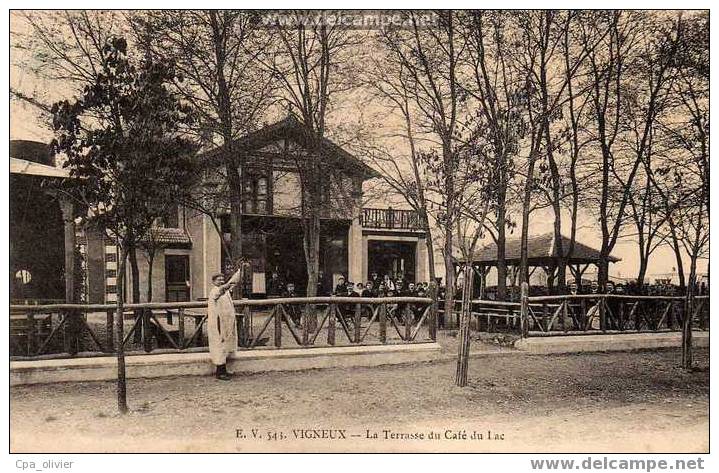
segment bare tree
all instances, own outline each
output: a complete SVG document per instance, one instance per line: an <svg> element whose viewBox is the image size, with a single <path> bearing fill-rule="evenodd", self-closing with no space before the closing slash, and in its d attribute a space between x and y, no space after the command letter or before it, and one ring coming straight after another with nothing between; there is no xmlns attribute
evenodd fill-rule
<svg viewBox="0 0 719 473"><path fill-rule="evenodd" d="M667 95L677 43L676 34L656 33L655 28L645 28L643 13L613 11L597 15L587 32L593 36L607 29L609 33L599 46L589 54L588 78L590 82L591 112L593 123L591 130L601 158L597 170L601 175L601 185L598 199L599 217L602 239L598 275L599 285L603 289L608 279L608 258L615 245L623 227L628 218L627 211L635 179L644 160L653 124ZM621 140L626 138L623 134L622 118L629 112L632 99L638 104L634 111L642 111L642 127L633 153L622 152Z"/></svg>
<svg viewBox="0 0 719 473"><path fill-rule="evenodd" d="M381 51L385 54L374 57L371 75L365 83L385 105L383 110L398 114L403 125L403 131L397 134L408 149L407 155L398 155L395 150L398 146L373 146L368 153L373 165L379 172L385 184L395 193L401 196L405 201L418 215L420 224L426 236L425 241L427 249L430 281L435 281L435 256L433 232L430 217L426 170L422 157L422 131L415 122L415 117L420 112L415 105L414 90L411 75L401 57L388 48ZM384 137L392 142L396 134Z"/></svg>
<svg viewBox="0 0 719 473"><path fill-rule="evenodd" d="M673 33L677 38L676 68L678 76L673 88L678 101L675 113L664 125L674 151L657 173L666 175L674 186L674 194L677 198L677 205L671 215L672 236L676 245L680 242L690 261L690 266L683 324L682 365L686 370L693 367L692 350L692 326L695 307L694 298L697 292L697 270L698 260L708 255L710 202L709 195L709 32L708 15L701 13L685 19L681 17L673 24Z"/></svg>
<svg viewBox="0 0 719 473"><path fill-rule="evenodd" d="M414 124L425 139L432 140L432 145L415 152L426 162L436 162L442 169L442 182L433 189L439 204L428 207L433 213L443 240L443 251L446 290L444 313L448 319L453 311L454 287L455 282L453 250L456 221L460 214L456 205L455 170L457 161L455 155L458 145L457 127L465 98L460 85L460 69L465 47L464 39L458 32L457 12L448 11L435 12L438 17L438 24L431 28L423 28L414 12L406 12L411 27L407 30L385 30L380 39L388 53L407 75L405 81L415 118Z"/></svg>
<svg viewBox="0 0 719 473"><path fill-rule="evenodd" d="M244 150L237 148L236 140L259 126L272 99L272 77L258 63L258 57L269 47L270 39L267 30L259 27L257 13L229 10L212 10L156 11L135 12L129 19L137 42L147 55L175 63L178 72L174 85L181 97L197 106L199 118L196 131L205 147L219 143L218 153L227 184L226 189L229 193L229 204L231 244L230 249L235 266L239 266L243 255L242 244L242 173L247 159ZM242 286L238 285L235 290L238 298Z"/></svg>
<svg viewBox="0 0 719 473"><path fill-rule="evenodd" d="M329 26L322 21L307 23L302 21L304 13L297 11L289 14L296 16L297 24L290 27L278 25L274 31L276 35L275 47L260 59L277 84L277 100L299 119L304 135L301 139L307 149L307 153L296 152L291 154L300 182L300 217L303 233L303 245L308 277L307 296L316 296L319 278L320 219L330 202L329 195L331 184L328 179L327 165L331 152L329 144L326 140L327 128L327 118L332 106L332 100L337 95L357 85L350 72L348 52L357 39L346 29L339 26Z"/></svg>
<svg viewBox="0 0 719 473"><path fill-rule="evenodd" d="M513 224L508 217L507 198L514 172L515 158L519 152L519 138L524 132L524 125L522 107L526 99L525 83L518 73L518 69L510 67L508 55L511 45L507 41L511 27L509 12L472 11L467 14L465 29L468 40L468 59L470 74L465 90L478 102L478 112L482 115L494 154L496 175L493 181L494 189L491 195L494 218L493 229L488 229L497 246L497 298L503 301L506 297L507 272L506 253L506 229Z"/></svg>

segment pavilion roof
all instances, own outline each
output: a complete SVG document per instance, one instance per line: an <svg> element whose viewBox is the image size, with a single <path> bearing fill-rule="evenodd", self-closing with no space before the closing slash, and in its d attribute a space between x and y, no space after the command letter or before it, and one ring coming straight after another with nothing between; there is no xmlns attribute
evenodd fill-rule
<svg viewBox="0 0 719 473"><path fill-rule="evenodd" d="M554 243L554 234L550 232L541 235L529 236L527 241L528 259L529 266L539 266L551 264L559 257L559 253ZM578 241L575 241L573 252L569 260L569 264L583 264L598 263L600 251ZM485 264L496 264L497 258L497 245L492 243L475 251L472 259L474 263ZM505 245L506 259L508 264L518 264L521 256L521 238L507 239ZM562 234L562 247L564 255L568 254L570 239ZM608 259L613 263L621 259L610 255ZM459 257L460 263L464 260Z"/></svg>

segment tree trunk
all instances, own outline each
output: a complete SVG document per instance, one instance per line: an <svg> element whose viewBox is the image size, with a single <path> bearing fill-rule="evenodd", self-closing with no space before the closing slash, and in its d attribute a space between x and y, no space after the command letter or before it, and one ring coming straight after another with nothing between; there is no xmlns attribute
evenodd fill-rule
<svg viewBox="0 0 719 473"><path fill-rule="evenodd" d="M117 295L115 325L115 341L117 364L117 397L118 409L121 414L126 414L128 411L125 359L123 343L124 337L124 291L126 275L125 274L126 263L128 255L126 247L123 245L120 251L120 259L118 263L117 286Z"/></svg>
<svg viewBox="0 0 719 473"><path fill-rule="evenodd" d="M231 163L235 160L230 156L226 158L226 169L229 187L230 187L230 222L231 244L230 250L232 257L232 271L236 270L242 258L243 253L242 236L242 179L238 168ZM232 294L233 299L241 299L243 296L242 291L243 281L242 281L234 287ZM230 153L229 146L223 152ZM224 271L226 268L220 268Z"/></svg>
<svg viewBox="0 0 719 473"><path fill-rule="evenodd" d="M497 219L497 300L502 301L506 300L507 287L506 283L507 277L506 248L506 232L505 228L506 224L506 210L504 204L504 200L502 197L502 203L499 205ZM504 194L502 191L500 194Z"/></svg>
<svg viewBox="0 0 719 473"><path fill-rule="evenodd" d="M601 252L598 263L598 277L597 275L599 291L604 292L606 285L608 281L608 267L609 263L607 255Z"/></svg>
<svg viewBox="0 0 719 473"><path fill-rule="evenodd" d="M131 293L132 291L131 303L140 303L140 289L139 272L136 249L133 244L128 251L128 258L130 263L132 284ZM138 344L141 341L143 334L146 330L146 325L143 320L142 322L135 331L133 341ZM142 310L134 310L134 317L137 321L142 315ZM150 334L144 333L144 336L146 337Z"/></svg>
<svg viewBox="0 0 719 473"><path fill-rule="evenodd" d="M140 303L140 289L139 270L137 256L137 252L135 246L130 247L128 255L131 269L132 289L132 296L131 303Z"/></svg>
<svg viewBox="0 0 719 473"><path fill-rule="evenodd" d="M533 184L533 176L535 164L535 156L533 151L528 164L527 179L525 183L523 199L522 221L522 225L520 247L520 265L519 269L520 275L520 284L524 282L529 283L528 252L527 246L528 242L529 223L531 203L531 191Z"/></svg>
<svg viewBox="0 0 719 473"><path fill-rule="evenodd" d="M692 335L693 315L695 303L696 281L696 277L697 255L692 253L690 267L689 282L685 298L685 310L682 328L682 367L686 370L691 370L693 366Z"/></svg>
<svg viewBox="0 0 719 473"><path fill-rule="evenodd" d="M455 284L454 270L452 254L453 246L452 240L453 236L453 232L451 228L451 224L448 224L448 228L445 229L444 262L445 266L445 288L444 321L445 327L450 327L452 323L453 310L454 306Z"/></svg>
<svg viewBox="0 0 719 473"><path fill-rule="evenodd" d="M425 241L427 249L428 266L428 270L429 282L436 282L435 265L435 259L432 234L428 223L425 221L424 229L425 231ZM426 214L424 218L426 219Z"/></svg>
<svg viewBox="0 0 719 473"><path fill-rule="evenodd" d="M672 241L672 248L675 255L679 284L681 290L684 291L686 290L686 284L684 272L682 256L680 244L674 224L673 220L669 218L669 226L671 231Z"/></svg>
<svg viewBox="0 0 719 473"><path fill-rule="evenodd" d="M466 262L463 269L464 275L464 284L462 304L462 310L460 319L458 356L455 382L458 387L466 387L468 380L468 366L470 343L470 334L471 304L474 281L474 272L470 263Z"/></svg>
<svg viewBox="0 0 719 473"><path fill-rule="evenodd" d="M640 290L644 285L647 270L648 266L648 255L640 248L639 256L640 258L639 265L639 269L637 277L637 285Z"/></svg>
<svg viewBox="0 0 719 473"><path fill-rule="evenodd" d="M304 247L307 266L307 274L308 278L307 287L307 296L312 297L316 296L319 282L319 257L320 235L320 219L318 215L312 215L307 218L303 248Z"/></svg>

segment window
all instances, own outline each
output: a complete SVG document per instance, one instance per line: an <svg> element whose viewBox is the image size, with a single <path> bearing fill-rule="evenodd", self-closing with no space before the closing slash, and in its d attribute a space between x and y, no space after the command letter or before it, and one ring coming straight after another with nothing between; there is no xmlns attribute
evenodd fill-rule
<svg viewBox="0 0 719 473"><path fill-rule="evenodd" d="M269 202L269 184L267 176L250 175L245 178L243 192L243 213L252 214L266 214L271 213Z"/></svg>
<svg viewBox="0 0 719 473"><path fill-rule="evenodd" d="M181 228L180 224L179 207L178 205L172 205L158 223L159 226L167 228Z"/></svg>

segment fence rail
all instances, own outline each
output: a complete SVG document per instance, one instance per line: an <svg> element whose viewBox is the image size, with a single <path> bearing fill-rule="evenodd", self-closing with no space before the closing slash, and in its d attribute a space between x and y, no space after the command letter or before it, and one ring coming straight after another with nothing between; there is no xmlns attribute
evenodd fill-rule
<svg viewBox="0 0 719 473"><path fill-rule="evenodd" d="M471 301L472 328L481 331L524 331L524 336L541 336L636 332L680 331L684 320L685 298L668 296L644 296L609 294L604 295L588 294L526 297L526 309L523 313L521 302L506 302L476 299ZM695 327L701 330L709 330L709 296L695 296L692 318ZM453 317L444 317L443 301L439 301L439 326L457 325L462 303L456 300Z"/></svg>
<svg viewBox="0 0 719 473"><path fill-rule="evenodd" d="M430 298L404 297L380 298L315 297L234 301L238 333L238 349L253 349L260 346L270 345L276 348L418 343L436 340L436 303ZM49 304L45 305L11 305L11 359L57 358L79 356L95 356L115 353L115 306L111 304ZM129 355L207 350L206 336L207 302L128 304L124 306L122 346Z"/></svg>

